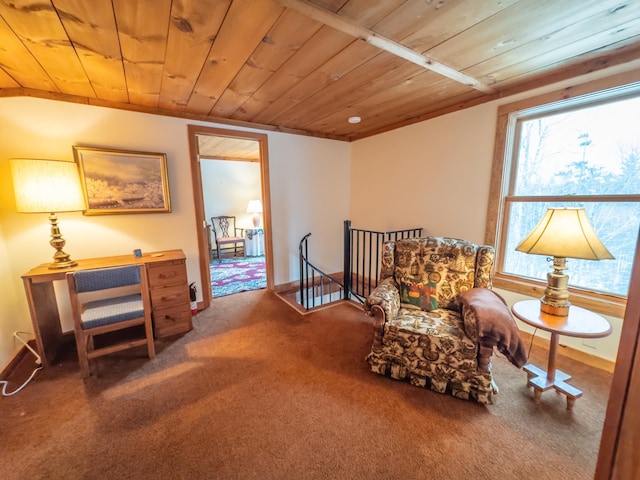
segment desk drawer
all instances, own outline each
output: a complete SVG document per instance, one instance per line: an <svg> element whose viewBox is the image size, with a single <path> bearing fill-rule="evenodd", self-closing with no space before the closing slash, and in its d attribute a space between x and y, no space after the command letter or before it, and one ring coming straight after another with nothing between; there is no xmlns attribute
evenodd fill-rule
<svg viewBox="0 0 640 480"><path fill-rule="evenodd" d="M187 285L187 276L184 262L180 261L170 262L155 265L149 265L148 270L148 275L149 285L151 289L168 285L174 285L178 284Z"/></svg>
<svg viewBox="0 0 640 480"><path fill-rule="evenodd" d="M172 306L181 305L186 308L189 308L190 300L188 287L185 282L184 284L169 286L163 288L153 289L150 290L151 301L153 309L164 308Z"/></svg>
<svg viewBox="0 0 640 480"><path fill-rule="evenodd" d="M192 329L192 317L190 309L183 306L175 307L153 310L154 328L155 337L160 338L176 334L188 332Z"/></svg>

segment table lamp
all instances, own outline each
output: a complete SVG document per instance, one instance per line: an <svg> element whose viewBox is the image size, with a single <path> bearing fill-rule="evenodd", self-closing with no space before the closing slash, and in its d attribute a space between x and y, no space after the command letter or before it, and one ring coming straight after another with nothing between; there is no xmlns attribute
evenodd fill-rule
<svg viewBox="0 0 640 480"><path fill-rule="evenodd" d="M547 284L544 296L541 300L541 311L555 316L568 316L570 306L568 288L567 290L569 276L563 272L566 268L566 258L595 260L610 259L614 258L597 236L586 215L584 208L549 208L542 219L529 235L515 249L525 253L553 256L553 270L547 274Z"/></svg>
<svg viewBox="0 0 640 480"><path fill-rule="evenodd" d="M10 159L16 204L16 211L24 213L49 213L49 218L51 225L51 238L50 243L56 251L53 257L54 262L49 265L49 269L60 269L70 267L78 264L69 257L71 256L62 250L66 243L61 234L58 223L56 212L62 212L81 211L85 209L84 200L79 179L77 164L73 162L57 160L27 159Z"/></svg>
<svg viewBox="0 0 640 480"><path fill-rule="evenodd" d="M258 228L260 224L260 215L263 211L262 204L260 200L250 200L247 209L247 213L253 213L253 224L255 228Z"/></svg>

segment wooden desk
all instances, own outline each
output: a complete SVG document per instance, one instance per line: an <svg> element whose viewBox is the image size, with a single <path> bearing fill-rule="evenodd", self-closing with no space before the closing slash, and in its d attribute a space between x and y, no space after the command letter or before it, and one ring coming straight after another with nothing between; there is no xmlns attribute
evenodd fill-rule
<svg viewBox="0 0 640 480"><path fill-rule="evenodd" d="M554 316L540 311L540 302L536 300L527 300L513 304L512 311L517 318L534 327L550 332L551 337L547 371L528 363L523 368L528 376L528 385L534 388L534 401L539 402L542 392L553 388L567 396L567 409L572 409L576 399L582 397L582 391L566 383L572 377L561 370L556 370L556 358L560 335L582 338L597 338L604 337L610 334L612 330L611 326L605 318L591 311L575 306L571 306L567 317Z"/></svg>
<svg viewBox="0 0 640 480"><path fill-rule="evenodd" d="M42 358L42 364L45 368L53 363L63 340L63 335L53 282L59 280L64 280L67 272L79 270L137 264L144 264L148 274L152 306L152 317L154 321L154 336L161 337L192 330L192 323L186 269L185 256L182 250L169 250L158 252L147 253L137 259L134 254L78 260L78 265L67 269L54 270L48 269L48 264L39 265L22 276L24 286L31 317L37 348Z"/></svg>

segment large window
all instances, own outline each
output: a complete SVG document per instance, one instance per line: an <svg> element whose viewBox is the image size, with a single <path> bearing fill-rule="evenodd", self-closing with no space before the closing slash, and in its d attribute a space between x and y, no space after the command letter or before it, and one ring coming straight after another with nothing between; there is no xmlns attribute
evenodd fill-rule
<svg viewBox="0 0 640 480"><path fill-rule="evenodd" d="M504 147L502 152L503 174L500 189L500 207L496 215L496 240L498 244L498 282L500 286L530 293L531 285L544 285L550 262L544 256L524 254L515 250L517 244L530 233L549 207L584 207L596 233L616 259L599 261L568 259L568 271L571 287L585 297L616 299L623 303L627 294L640 223L640 84L614 89L503 113Z"/></svg>

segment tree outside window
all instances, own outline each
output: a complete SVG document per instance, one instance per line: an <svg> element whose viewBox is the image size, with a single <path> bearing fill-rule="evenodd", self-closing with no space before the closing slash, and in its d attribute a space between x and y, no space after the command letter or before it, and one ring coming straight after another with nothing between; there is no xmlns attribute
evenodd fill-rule
<svg viewBox="0 0 640 480"><path fill-rule="evenodd" d="M519 242L527 236L550 207L583 207L602 242L614 256L615 260L595 261L568 259L570 285L596 294L600 292L626 298L640 224L640 88L621 93L620 89L510 113L505 135L504 171L510 173L509 180L502 182L501 201L502 209L498 225L498 273L504 275L545 281L550 262L543 256L525 254L514 250Z"/></svg>

